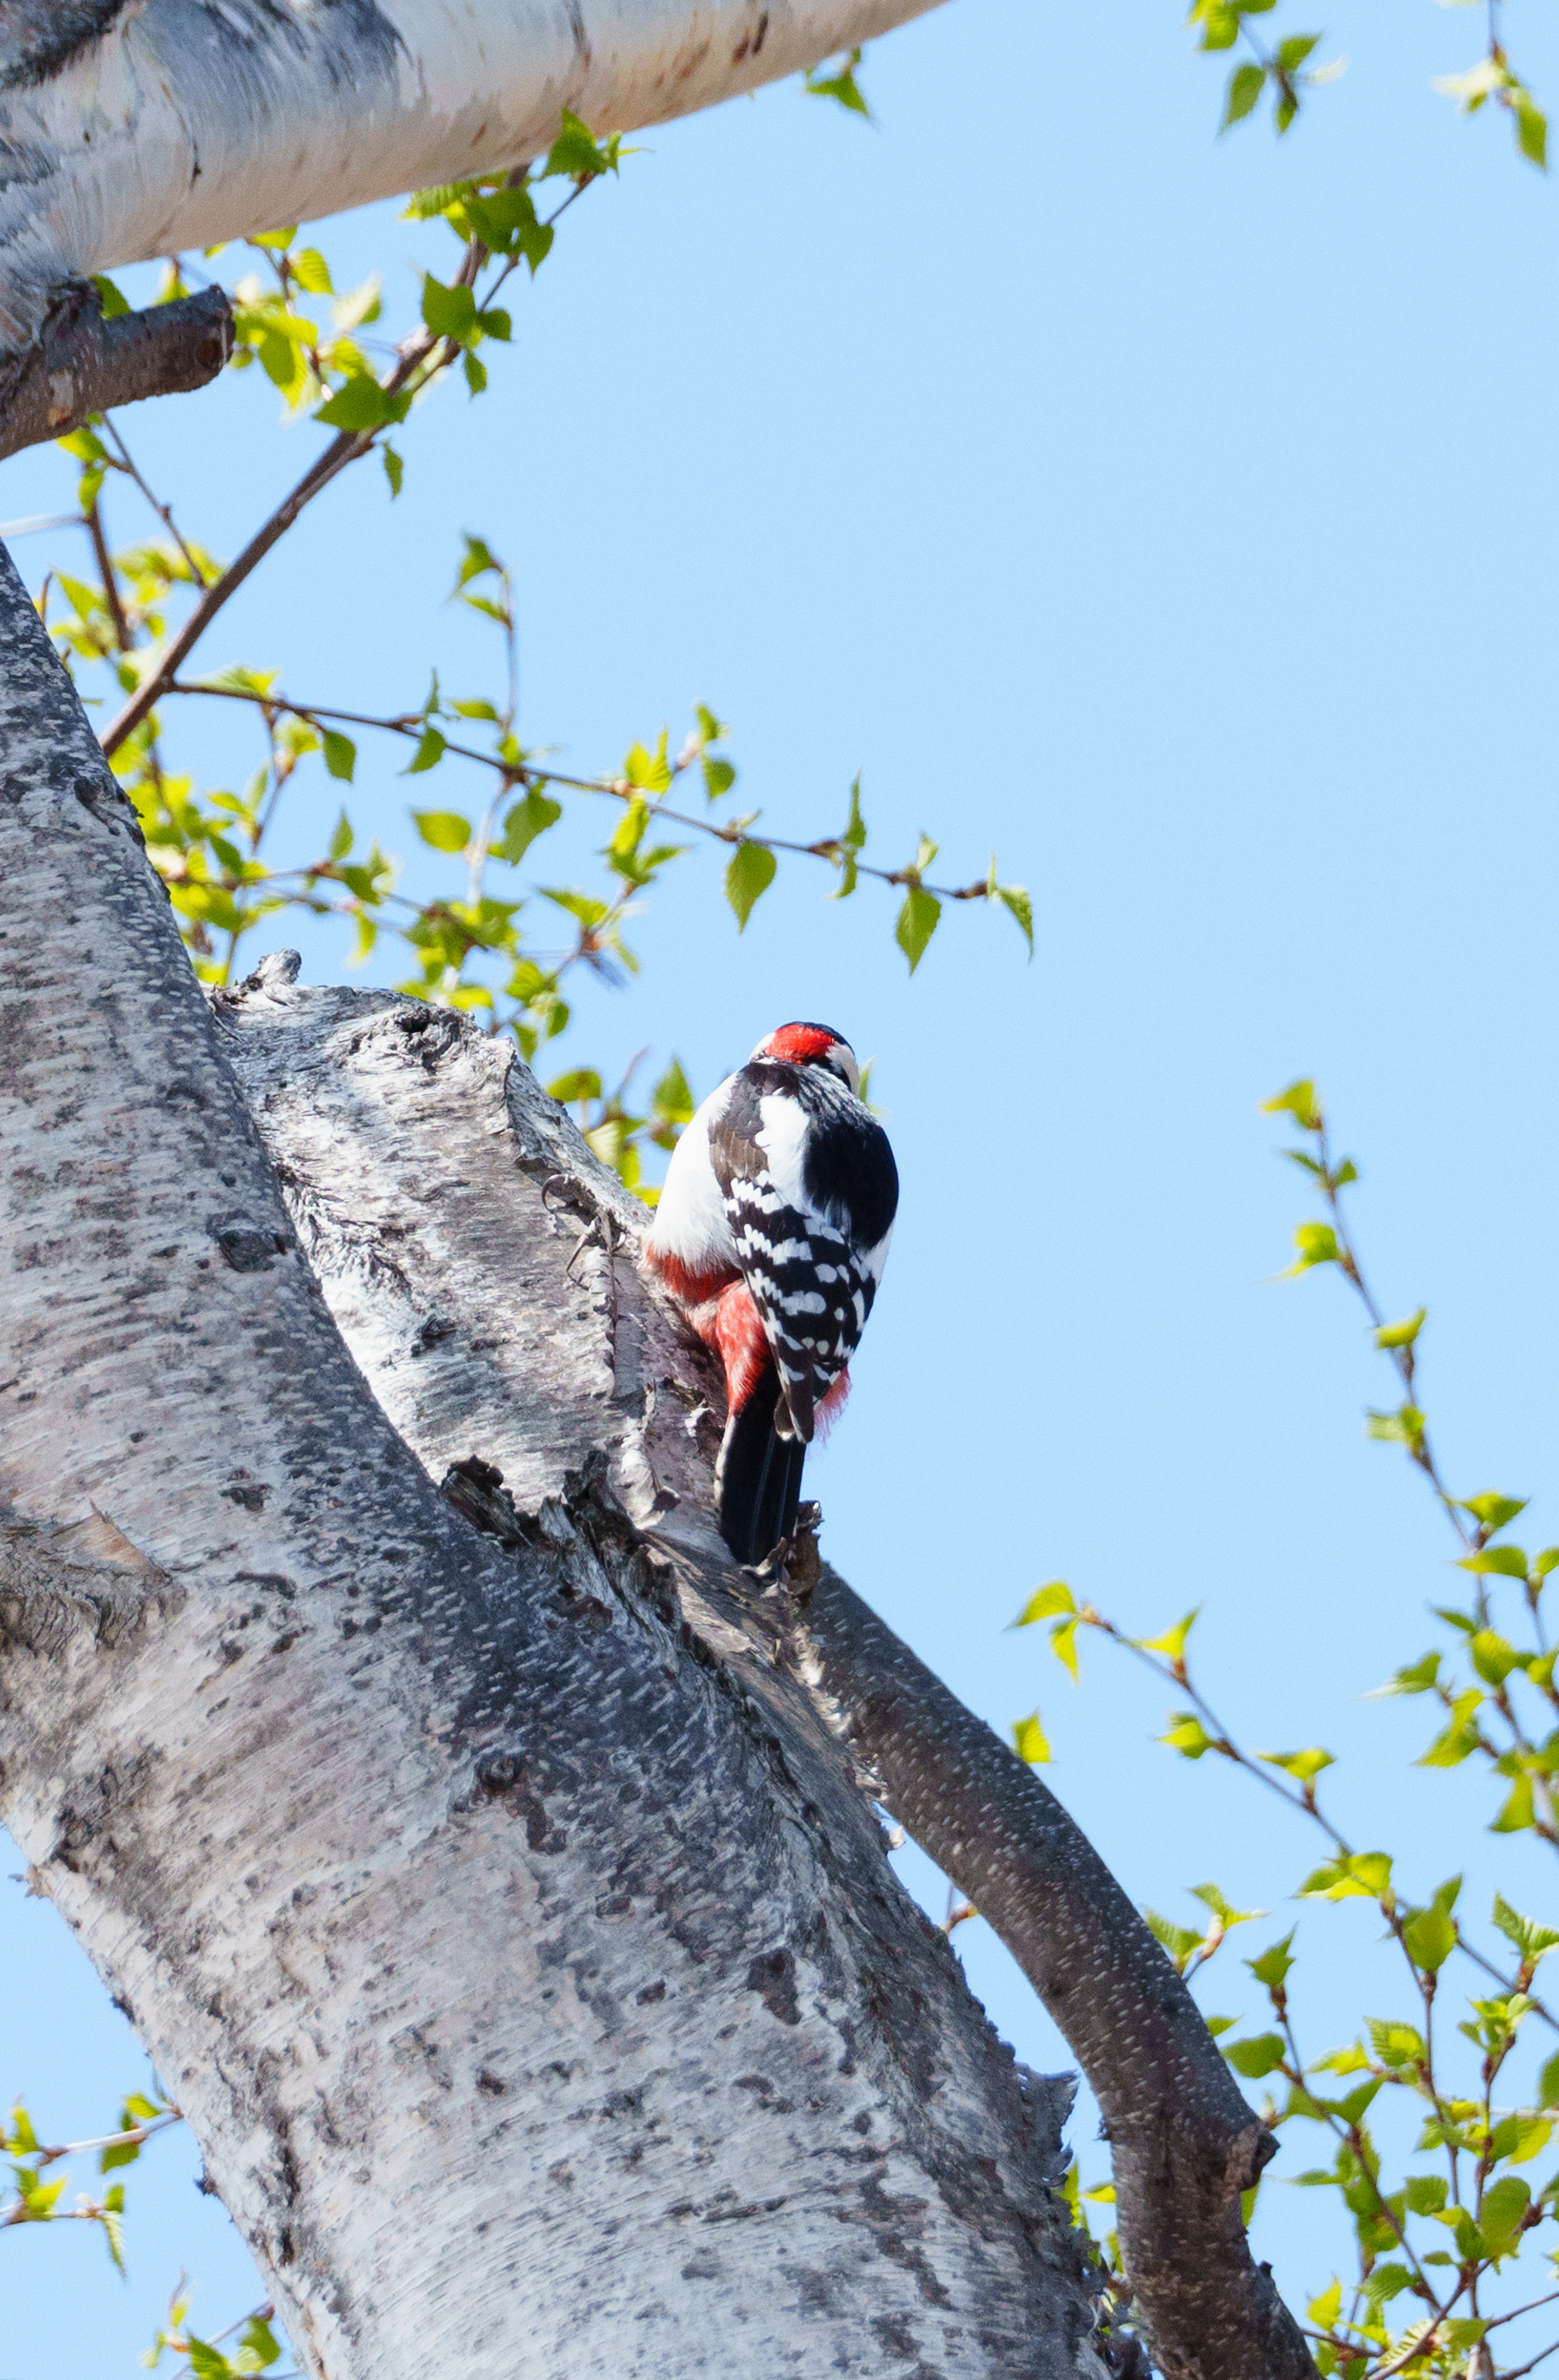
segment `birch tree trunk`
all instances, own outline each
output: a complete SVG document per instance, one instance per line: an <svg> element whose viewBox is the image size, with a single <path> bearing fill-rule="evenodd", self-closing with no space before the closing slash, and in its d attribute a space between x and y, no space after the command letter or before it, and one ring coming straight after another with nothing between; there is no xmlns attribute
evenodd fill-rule
<svg viewBox="0 0 1559 2380"><path fill-rule="evenodd" d="M602 134L668 120L793 73L918 15L932 0L5 0L0 8L0 355L32 345L61 286L119 265L312 219L375 199L527 161L548 150L566 107Z"/></svg>
<svg viewBox="0 0 1559 2380"><path fill-rule="evenodd" d="M574 1251L590 1155L517 1064L432 1012L313 994L320 1049L344 1032L368 1121L453 1063L466 1069L482 1143L410 1183L396 1176L393 1134L347 1124L327 1068L265 1083L265 986L213 1023L124 803L8 561L0 565L0 1805L33 1869L144 2037L281 2308L302 2368L333 2380L613 2374L1098 2375L1089 2279L1055 2196L1056 2100L1024 2079L968 1995L948 1948L900 1892L846 1757L783 1661L763 1590L732 1577L710 1529L695 1361L603 1232ZM539 1219L477 1343L408 1281L457 1283L463 1251L492 1234L518 1172ZM293 1172L290 1216L227 1059L238 1053L262 1123L322 1159ZM328 1239L341 1257L327 1285L360 1359L346 1347L309 1256ZM479 1516L483 1536L436 1489L407 1439Z"/></svg>

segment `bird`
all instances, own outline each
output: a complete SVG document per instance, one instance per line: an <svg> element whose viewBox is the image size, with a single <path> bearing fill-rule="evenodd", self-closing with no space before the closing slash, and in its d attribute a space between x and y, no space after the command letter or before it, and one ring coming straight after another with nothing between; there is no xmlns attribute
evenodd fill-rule
<svg viewBox="0 0 1559 2380"><path fill-rule="evenodd" d="M759 1565L795 1534L806 1448L835 1420L849 1390L849 1367L882 1280L897 1207L898 1175L886 1134L859 1097L860 1072L851 1045L831 1026L793 1021L772 1031L700 1106L674 1148L645 1251L646 1269L679 1304L691 1328L723 1360L728 1414L715 1475L719 1527L731 1552L743 1566Z"/></svg>

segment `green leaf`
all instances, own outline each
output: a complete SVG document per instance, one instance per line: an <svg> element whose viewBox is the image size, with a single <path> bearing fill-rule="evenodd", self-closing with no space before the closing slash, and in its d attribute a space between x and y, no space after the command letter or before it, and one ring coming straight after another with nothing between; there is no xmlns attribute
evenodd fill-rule
<svg viewBox="0 0 1559 2380"><path fill-rule="evenodd" d="M396 449L386 442L381 449L382 459L393 500L400 494L404 481L404 460Z"/></svg>
<svg viewBox="0 0 1559 2380"><path fill-rule="evenodd" d="M245 2325L240 2338L238 2355L245 2369L257 2372L267 2369L281 2359L282 2349L266 2321L259 2316L251 2316Z"/></svg>
<svg viewBox="0 0 1559 2380"><path fill-rule="evenodd" d="M311 295L335 295L327 261L317 249L308 248L296 252L291 259L292 273L299 286Z"/></svg>
<svg viewBox="0 0 1559 2380"><path fill-rule="evenodd" d="M1546 170L1547 116L1523 91L1514 105L1516 140L1520 153L1541 170Z"/></svg>
<svg viewBox="0 0 1559 2380"><path fill-rule="evenodd" d="M672 772L667 751L667 732L663 727L653 756L640 743L635 742L625 758L623 774L630 785L657 795L665 792L672 783Z"/></svg>
<svg viewBox="0 0 1559 2380"><path fill-rule="evenodd" d="M430 724L424 727L416 752L404 774L420 773L431 769L440 761L445 749L445 738L438 729Z"/></svg>
<svg viewBox="0 0 1559 2380"><path fill-rule="evenodd" d="M1476 1632L1469 1641L1468 1649L1477 1673L1488 1683L1495 1686L1502 1685L1512 1670L1524 1666L1525 1659L1509 1642L1493 1630L1486 1629Z"/></svg>
<svg viewBox="0 0 1559 2380"><path fill-rule="evenodd" d="M335 430L356 433L368 433L404 420L410 408L411 397L403 394L389 395L371 374L354 374L312 417L317 422ZM398 492L392 479L392 492Z"/></svg>
<svg viewBox="0 0 1559 2380"><path fill-rule="evenodd" d="M1221 2045L1224 2057L1236 2071L1247 2079L1261 2079L1280 2068L1286 2054L1285 2046L1282 2036L1275 2033L1268 2033L1244 2041Z"/></svg>
<svg viewBox="0 0 1559 2380"><path fill-rule="evenodd" d="M1406 1402L1395 1412L1388 1413L1371 1410L1367 1414L1366 1434L1378 1441L1401 1444L1410 1451L1417 1449L1422 1442L1426 1417L1421 1410Z"/></svg>
<svg viewBox="0 0 1559 2380"><path fill-rule="evenodd" d="M1291 74L1304 62L1318 45L1321 35L1308 36L1290 36L1279 43L1276 55L1278 64L1285 73Z"/></svg>
<svg viewBox="0 0 1559 2380"><path fill-rule="evenodd" d="M1047 1765L1051 1759L1050 1746L1042 1727L1038 1710L1013 1724L1014 1745L1018 1757L1029 1765Z"/></svg>
<svg viewBox="0 0 1559 2380"><path fill-rule="evenodd" d="M684 1125L692 1120L696 1104L680 1062L675 1056L652 1091L652 1110L656 1116L671 1123Z"/></svg>
<svg viewBox="0 0 1559 2380"><path fill-rule="evenodd" d="M1315 1093L1313 1082L1306 1077L1292 1082L1284 1092L1260 1105L1259 1112L1271 1114L1289 1113L1303 1131L1319 1132L1322 1122L1322 1112Z"/></svg>
<svg viewBox="0 0 1559 2380"><path fill-rule="evenodd" d="M1245 1962L1254 1977L1270 1991L1281 1988L1295 1962L1291 1951L1295 1928L1288 1935L1272 1945L1256 1959Z"/></svg>
<svg viewBox="0 0 1559 2380"><path fill-rule="evenodd" d="M915 972L940 920L941 902L920 884L910 884L895 927L895 940L907 957L911 976Z"/></svg>
<svg viewBox="0 0 1559 2380"><path fill-rule="evenodd" d="M562 109L562 130L553 145L542 171L544 176L564 176L576 179L584 179L617 170L618 144L615 138L598 146L588 127L566 108Z"/></svg>
<svg viewBox="0 0 1559 2380"><path fill-rule="evenodd" d="M1517 1949L1524 1964L1534 1965L1552 1950L1559 1947L1559 1930L1544 1926L1516 1912L1496 1892L1493 1902L1492 1923Z"/></svg>
<svg viewBox="0 0 1559 2380"><path fill-rule="evenodd" d="M1405 2197L1408 2211L1420 2216L1431 2216L1444 2209L1448 2196L1448 2183L1443 2176L1409 2176L1405 2185Z"/></svg>
<svg viewBox="0 0 1559 2380"><path fill-rule="evenodd" d="M562 815L562 803L544 795L536 786L530 786L523 798L516 803L505 816L501 843L493 846L494 854L512 865L518 865L533 842L554 824Z"/></svg>
<svg viewBox="0 0 1559 2380"><path fill-rule="evenodd" d="M1411 2026L1399 2022L1368 2019L1367 2022L1374 2053L1380 2062L1392 2069L1422 2065L1428 2055L1422 2036Z"/></svg>
<svg viewBox="0 0 1559 2380"><path fill-rule="evenodd" d="M763 844L745 839L738 842L725 872L725 892L737 921L739 930L744 930L754 905L773 881L776 872L775 856Z"/></svg>
<svg viewBox="0 0 1559 2380"><path fill-rule="evenodd" d="M1339 2279L1334 2278L1327 2289L1309 2303L1308 2313L1311 2321L1321 2331L1329 2331L1336 2323L1341 2313L1342 2298L1342 2287Z"/></svg>
<svg viewBox="0 0 1559 2380"><path fill-rule="evenodd" d="M488 384L487 368L475 354L467 348L461 355L461 369L470 395L474 396L484 392Z"/></svg>
<svg viewBox="0 0 1559 2380"><path fill-rule="evenodd" d="M354 832L343 807L339 814L338 820L328 847L328 856L333 862L338 862L346 858L351 852L354 841Z"/></svg>
<svg viewBox="0 0 1559 2380"><path fill-rule="evenodd" d="M420 308L422 322L434 335L463 345L477 335L475 298L470 288L462 283L446 286L430 274L424 275Z"/></svg>
<svg viewBox="0 0 1559 2380"><path fill-rule="evenodd" d="M189 2370L194 2380L234 2380L233 2368L225 2355L217 2349L189 2334L188 2338Z"/></svg>
<svg viewBox="0 0 1559 2380"><path fill-rule="evenodd" d="M1376 1348L1385 1351L1399 1349L1413 1344L1420 1331L1427 1316L1427 1307L1420 1306L1413 1315L1400 1321L1381 1326L1373 1334Z"/></svg>
<svg viewBox="0 0 1559 2380"><path fill-rule="evenodd" d="M1390 1891L1392 1861L1383 1852L1335 1857L1312 1872L1301 1886L1296 1898L1323 1898L1334 1901L1353 1897L1383 1900Z"/></svg>
<svg viewBox="0 0 1559 2380"><path fill-rule="evenodd" d="M1267 1765L1273 1766L1302 1784L1308 1784L1327 1767L1334 1764L1334 1755L1320 1748L1309 1748L1287 1755L1257 1754L1257 1757Z"/></svg>
<svg viewBox="0 0 1559 2380"><path fill-rule="evenodd" d="M1179 1925L1150 1908L1142 1912L1150 1930L1164 1949L1178 1971L1183 1973L1191 1957L1202 1949L1205 1937L1199 1930Z"/></svg>
<svg viewBox="0 0 1559 2380"><path fill-rule="evenodd" d="M841 879L835 899L846 898L856 891L858 882L858 856L869 838L860 806L860 775L859 771L849 789L849 811L846 829L838 840L837 862Z"/></svg>
<svg viewBox="0 0 1559 2380"><path fill-rule="evenodd" d="M1330 1224L1309 1220L1298 1226L1293 1235L1297 1258L1279 1278L1293 1278L1314 1267L1337 1261L1339 1249L1334 1230Z"/></svg>
<svg viewBox="0 0 1559 2380"><path fill-rule="evenodd" d="M998 884L995 888L995 895L1005 906L1023 932L1031 958L1034 951L1033 915L1031 899L1025 888L1016 885L1005 886Z"/></svg>
<svg viewBox="0 0 1559 2380"><path fill-rule="evenodd" d="M1171 1663L1177 1664L1182 1660L1187 1641L1200 1613L1200 1606L1185 1615L1169 1629L1156 1637L1131 1641L1138 1650L1163 1654Z"/></svg>
<svg viewBox="0 0 1559 2380"><path fill-rule="evenodd" d="M1226 91L1224 112L1219 130L1225 130L1249 115L1259 101L1266 81L1266 68L1251 62L1238 66L1231 74Z"/></svg>
<svg viewBox="0 0 1559 2380"><path fill-rule="evenodd" d="M1525 1580L1528 1573L1528 1558L1522 1549L1508 1544L1488 1546L1461 1560L1457 1566L1474 1573L1501 1575Z"/></svg>
<svg viewBox="0 0 1559 2380"><path fill-rule="evenodd" d="M533 274L552 246L552 229L539 223L532 196L528 188L521 184L486 194L469 196L464 200L463 212L472 232L494 253L525 257Z"/></svg>
<svg viewBox="0 0 1559 2380"><path fill-rule="evenodd" d="M1497 2258L1512 2252L1531 2199L1530 2188L1521 2178L1507 2174L1486 2188L1477 2218L1478 2229L1490 2254Z"/></svg>
<svg viewBox="0 0 1559 2380"><path fill-rule="evenodd" d="M1510 1793L1497 1816L1491 1824L1490 1831L1505 1833L1527 1830L1533 1827L1535 1819L1534 1793L1530 1776L1521 1772L1516 1778Z"/></svg>
<svg viewBox="0 0 1559 2380"><path fill-rule="evenodd" d="M860 46L856 45L843 67L830 76L819 68L806 75L804 88L812 95L832 100L848 111L856 112L870 121L870 110L856 80L855 69L859 67L862 54Z"/></svg>
<svg viewBox="0 0 1559 2380"><path fill-rule="evenodd" d="M1436 1650L1428 1653L1417 1662L1398 1670L1385 1685L1374 1691L1377 1695L1402 1694L1417 1694L1432 1690L1437 1682L1441 1658L1440 1651Z"/></svg>
<svg viewBox="0 0 1559 2380"><path fill-rule="evenodd" d="M1559 2049L1543 2063L1540 2073L1537 2095L1539 2106L1547 2108L1559 2108Z"/></svg>
<svg viewBox="0 0 1559 2380"><path fill-rule="evenodd" d="M1437 1973L1456 1945L1457 1936L1455 1921L1445 1910L1431 1907L1416 1912L1404 1923L1403 1938L1409 1955L1418 1968L1431 1973Z"/></svg>
<svg viewBox="0 0 1559 2380"><path fill-rule="evenodd" d="M1544 2116L1517 2113L1505 2118L1495 2127L1490 2142L1489 2154L1491 2164L1505 2161L1515 2164L1528 2162L1546 2146L1554 2131L1553 2119Z"/></svg>
<svg viewBox="0 0 1559 2380"><path fill-rule="evenodd" d="M737 770L729 760L719 757L704 757L701 766L707 798L712 801L719 798L730 790L737 779Z"/></svg>
<svg viewBox="0 0 1559 2380"><path fill-rule="evenodd" d="M1063 1581L1053 1581L1038 1588L1029 1599L1016 1620L1009 1625L1013 1628L1024 1627L1058 1615L1071 1615L1077 1607L1071 1590Z"/></svg>
<svg viewBox="0 0 1559 2380"><path fill-rule="evenodd" d="M452 853L462 852L469 846L472 832L471 821L459 814L445 811L414 811L410 812L422 841L437 850Z"/></svg>
<svg viewBox="0 0 1559 2380"><path fill-rule="evenodd" d="M1158 1741L1189 1759L1200 1759L1207 1752L1217 1748L1214 1740L1207 1731L1199 1718L1192 1713L1182 1712L1171 1714L1171 1722L1167 1730Z"/></svg>
<svg viewBox="0 0 1559 2380"><path fill-rule="evenodd" d="M328 774L333 778L348 783L352 781L355 767L356 746L350 738L332 729L321 728L323 757Z"/></svg>
<svg viewBox="0 0 1559 2380"><path fill-rule="evenodd" d="M1496 1535L1525 1510L1529 1500L1509 1498L1489 1490L1463 1502L1460 1507L1474 1517L1490 1536Z"/></svg>

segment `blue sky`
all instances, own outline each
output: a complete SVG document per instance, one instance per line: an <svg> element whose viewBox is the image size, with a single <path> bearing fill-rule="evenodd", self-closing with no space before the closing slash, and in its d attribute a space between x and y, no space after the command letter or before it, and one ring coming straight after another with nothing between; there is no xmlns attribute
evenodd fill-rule
<svg viewBox="0 0 1559 2380"><path fill-rule="evenodd" d="M1239 1906L1281 1909L1318 1849L1261 1796L1158 1748L1165 1696L1090 1648L1080 1691L1008 1620L1053 1575L1137 1629L1197 1605L1208 1682L1255 1743L1331 1745L1339 1810L1358 1839L1399 1846L1418 1890L1453 1871L1552 1915L1553 1876L1529 1841L1491 1843L1484 1797L1464 1776L1411 1772L1424 1712L1358 1697L1427 1645L1449 1552L1418 1482L1360 1425L1391 1390L1334 1278L1273 1286L1305 1197L1258 1100L1311 1072L1363 1173L1356 1218L1391 1312L1429 1303L1423 1390L1454 1481L1536 1498L1535 1543L1556 1537L1553 1229L1555 293L1553 193L1494 120L1460 124L1428 79L1471 61L1481 20L1423 3L1328 26L1351 66L1281 145L1261 118L1215 141L1222 78L1167 10L1042 12L1014 0L958 0L872 49L870 127L785 88L648 136L621 178L574 212L479 405L449 387L408 427L399 504L371 466L323 502L219 623L201 659L281 664L289 687L353 709L415 705L432 660L457 692L492 674L478 628L444 604L462 527L481 530L515 566L522 622L523 734L595 769L706 698L730 722L742 799L781 834L834 830L860 770L874 858L906 858L923 826L957 878L999 859L1034 894L1035 961L1005 917L956 913L907 981L884 897L828 905L822 870L788 867L740 940L700 859L639 921L644 973L630 997L591 991L559 1063L677 1050L700 1091L784 1016L824 1014L871 1056L905 1184L901 1224L846 1421L814 1472L834 1560L993 1725L1042 1707L1057 1787L1137 1898L1186 1915L1182 1888L1213 1877ZM182 2264L212 2329L253 2301L242 2257L172 2141L132 2180L131 2283L119 2285L84 2233L13 2235L3 2380L104 2380L131 2366ZM52 2137L94 2129L139 2070L132 2043L50 1910L1 1883L0 2089L24 2089ZM257 375L124 419L139 456L213 547L230 552L314 449ZM1319 2050L1398 2003L1358 1909L1301 1916L1306 2037ZM1296 2292L1334 2261L1321 2195L1277 2185L1259 2210L1261 2249ZM982 1925L956 1937L993 2018L1032 2064L1064 2064L1064 2049ZM419 238L384 209L332 232L332 250L408 284ZM353 813L403 853L401 757L364 749ZM256 758L228 713L186 731L205 782L237 783ZM5 517L52 509L67 481L48 453L0 470ZM1513 8L1506 37L1539 91L1559 95L1559 43ZM338 789L298 781L295 849L314 849ZM1227 1951L1205 2003L1256 2013L1256 1990ZM335 934L280 926L321 979L343 971ZM594 816L557 831L576 873L601 832ZM33 537L18 549L32 577L67 551ZM469 802L451 771L413 790Z"/></svg>

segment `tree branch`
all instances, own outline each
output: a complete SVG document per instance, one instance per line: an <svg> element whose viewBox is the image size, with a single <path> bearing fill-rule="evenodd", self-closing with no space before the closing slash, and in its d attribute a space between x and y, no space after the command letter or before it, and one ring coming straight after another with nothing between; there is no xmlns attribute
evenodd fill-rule
<svg viewBox="0 0 1559 2380"><path fill-rule="evenodd" d="M71 432L98 412L153 396L201 388L221 371L233 347L232 316L225 291L216 286L147 310L104 317L96 290L88 283L72 283L52 306L35 344L0 362L0 457Z"/></svg>
<svg viewBox="0 0 1559 2380"><path fill-rule="evenodd" d="M632 1259L649 1218L509 1051L456 1014L387 993L295 988L290 953L213 1000L234 1065L333 1313L394 1426L474 1525L518 1542L568 1466L596 1461L648 1542L675 1555L687 1624L731 1653L763 1697L788 1669L871 1775L871 1788L991 1921L1054 2015L1100 2098L1114 2155L1122 2244L1161 2367L1175 2380L1314 2380L1303 2339L1246 2243L1240 2201L1272 2153L1272 2136L1244 2099L1184 1985L1109 1870L1054 1796L829 1570L805 1603L733 1575L713 1528L711 1469L719 1392L706 1355L642 1280ZM445 1218L436 1238L420 1218Z"/></svg>
<svg viewBox="0 0 1559 2380"><path fill-rule="evenodd" d="M457 2366L469 2380L640 2368L893 2380L910 2354L963 2380L1078 2380L1095 2297L1052 2188L1059 2138L969 1998L949 1952L895 1887L878 1830L804 1693L731 1630L689 1625L706 1565L640 1542L589 1463L507 1544L476 1535L432 1484L342 1343L233 1074L138 832L21 581L0 557L0 1229L3 1764L0 1805L42 1887L87 1946L170 2082L314 2380L411 2380ZM361 1070L324 1060L301 1101L277 1087L298 1146L298 1230L344 1257L334 1286L390 1331L370 1353L395 1405L466 1452L499 1392L538 1479L594 1427L641 1456L663 1392L610 1231L585 1196L572 1128L497 1048L436 1012L382 994L348 1026ZM468 1243L501 1293L467 1337L454 1324ZM386 1113L398 1102L435 1135L409 1175ZM283 1014L287 968L230 1009Z"/></svg>
<svg viewBox="0 0 1559 2380"><path fill-rule="evenodd" d="M1247 2244L1240 2201L1273 2152L1272 2135L1246 2102L1183 1981L1097 1852L1036 1773L998 1740L826 1565L805 1606L798 1647L821 1691L838 1706L841 1731L880 1780L883 1803L988 1921L1017 1959L1068 2042L1099 2102L1112 2154L1123 2257L1158 2364L1172 2380L1312 2380L1314 2367L1298 2328Z"/></svg>

